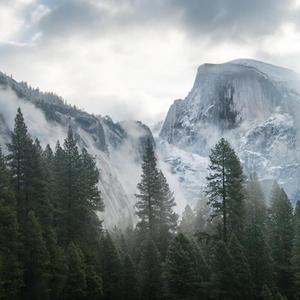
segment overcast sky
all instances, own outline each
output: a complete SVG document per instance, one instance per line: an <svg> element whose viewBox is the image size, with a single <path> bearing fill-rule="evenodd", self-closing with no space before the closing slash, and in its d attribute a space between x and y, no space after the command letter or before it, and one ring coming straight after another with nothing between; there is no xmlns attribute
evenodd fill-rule
<svg viewBox="0 0 300 300"><path fill-rule="evenodd" d="M300 72L300 0L59 0L0 0L0 70L21 81L26 81L32 85L46 91L52 91L65 98L68 102L95 114L110 115L114 120L129 119L137 119L150 123L162 120L174 99L184 98L192 86L198 65L206 62L219 63L238 58L253 58L288 67Z"/></svg>

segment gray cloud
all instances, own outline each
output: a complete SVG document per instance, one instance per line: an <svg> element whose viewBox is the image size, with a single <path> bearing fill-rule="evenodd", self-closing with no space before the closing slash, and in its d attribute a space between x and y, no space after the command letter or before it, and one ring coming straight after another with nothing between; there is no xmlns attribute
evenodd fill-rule
<svg viewBox="0 0 300 300"><path fill-rule="evenodd" d="M240 40L267 35L275 31L283 22L296 20L297 12L291 9L294 0L254 0L250 1L232 0L167 0L163 1L155 0L101 0L97 1L89 0L63 0L52 3L51 12L39 23L39 29L43 31L45 35L50 34L51 36L62 37L79 33L98 35L109 30L123 30L127 28L150 26L155 27L164 25L176 27L195 37L209 35L211 39L225 39Z"/></svg>

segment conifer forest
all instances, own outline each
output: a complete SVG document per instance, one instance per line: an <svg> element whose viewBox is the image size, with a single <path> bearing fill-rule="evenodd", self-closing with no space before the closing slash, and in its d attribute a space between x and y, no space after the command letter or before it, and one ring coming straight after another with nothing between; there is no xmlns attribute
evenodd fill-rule
<svg viewBox="0 0 300 300"><path fill-rule="evenodd" d="M136 223L131 226L106 229L101 214L105 208L98 185L100 171L96 167L95 159L85 148L78 148L76 136L70 127L63 143L57 142L55 149L41 147L39 140L29 134L22 112L18 109L9 142L0 154L0 300L26 299L35 300L99 300L199 300L259 299L263 300L300 299L300 202L292 205L285 191L274 181L269 200L265 198L261 185L255 173L246 176L239 158L227 140L223 138L210 150L208 173L205 192L198 195L206 205L193 208L187 205L181 217L174 212L176 195L170 189L168 182L157 161L155 144L148 139L144 144L141 176L137 188L135 211Z"/></svg>

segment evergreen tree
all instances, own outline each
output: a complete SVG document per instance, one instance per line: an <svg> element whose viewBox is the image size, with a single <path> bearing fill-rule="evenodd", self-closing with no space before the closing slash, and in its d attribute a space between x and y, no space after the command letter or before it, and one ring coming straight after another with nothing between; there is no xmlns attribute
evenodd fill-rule
<svg viewBox="0 0 300 300"><path fill-rule="evenodd" d="M276 285L282 295L290 295L291 293L292 276L291 269L291 261L293 241L293 210L290 202L284 190L275 182L272 191L271 197L270 220L269 228L270 234L270 246L272 250L272 255L275 265L275 273Z"/></svg>
<svg viewBox="0 0 300 300"><path fill-rule="evenodd" d="M107 300L114 300L123 299L122 290L122 265L120 257L114 244L108 232L103 238L102 246L103 248L102 252L103 256L102 270L104 299Z"/></svg>
<svg viewBox="0 0 300 300"><path fill-rule="evenodd" d="M229 234L234 233L240 241L243 235L243 229L244 207L243 202L244 198L243 187L244 178L242 168L239 159L230 145L223 137L211 151L210 157L209 174L207 178L208 183L207 188L207 194L209 201L209 205L214 209L213 217L218 216L222 216L222 239L226 242Z"/></svg>
<svg viewBox="0 0 300 300"><path fill-rule="evenodd" d="M20 247L18 226L17 222L15 202L13 196L10 185L10 177L0 147L0 299L3 300L17 299L20 293L20 289L23 284L22 273L18 257Z"/></svg>
<svg viewBox="0 0 300 300"><path fill-rule="evenodd" d="M253 299L253 295L254 293L252 280L250 270L249 264L243 247L238 240L233 234L230 240L229 247L229 251L232 258L232 269L234 273L231 284L235 291L234 294L235 299Z"/></svg>
<svg viewBox="0 0 300 300"><path fill-rule="evenodd" d="M162 291L163 286L162 281L162 277L161 260L159 252L155 244L151 239L148 239L143 242L141 249L141 255L139 263L139 274L138 272L141 298L147 300L157 300L162 299Z"/></svg>
<svg viewBox="0 0 300 300"><path fill-rule="evenodd" d="M159 171L159 182L161 191L160 194L160 198L158 202L158 216L159 234L158 247L162 258L165 258L168 246L172 237L175 232L177 225L178 215L173 211L173 207L176 206L174 195L170 190L169 186L165 177L161 171Z"/></svg>
<svg viewBox="0 0 300 300"><path fill-rule="evenodd" d="M80 300L85 298L87 285L86 278L86 274L84 256L80 248L74 243L71 241L67 248L67 254L66 252L68 270L67 273L67 277L66 284L64 290L64 294L63 299L70 300Z"/></svg>
<svg viewBox="0 0 300 300"><path fill-rule="evenodd" d="M296 207L294 217L294 221L295 231L294 229L295 234L293 244L292 257L291 261L293 273L294 281L294 289L295 293L294 295L296 299L300 299L300 201L298 201L296 205Z"/></svg>
<svg viewBox="0 0 300 300"><path fill-rule="evenodd" d="M261 299L264 300L273 300L273 296L272 293L267 285L263 285L263 286L261 294Z"/></svg>
<svg viewBox="0 0 300 300"><path fill-rule="evenodd" d="M163 259L165 256L168 244L176 228L178 216L172 211L175 204L173 193L170 191L169 186L162 172L157 168L157 159L156 159L153 147L150 141L148 140L143 158L141 180L138 185L139 194L136 194L137 201L136 206L136 213L140 220L137 225L138 231L143 240L145 237L152 239L160 251Z"/></svg>
<svg viewBox="0 0 300 300"><path fill-rule="evenodd" d="M130 256L127 254L124 259L123 266L123 284L122 289L124 297L124 300L138 300L139 298L139 294L137 281L136 270L133 262Z"/></svg>
<svg viewBox="0 0 300 300"><path fill-rule="evenodd" d="M48 287L49 275L48 271L49 269L49 254L47 250L45 241L43 239L41 226L38 221L33 211L29 211L27 219L23 233L24 247L24 286L22 294L25 299L49 299L49 285Z"/></svg>
<svg viewBox="0 0 300 300"><path fill-rule="evenodd" d="M165 266L165 276L167 283L168 295L169 293L172 299L196 299L198 294L200 294L200 277L198 273L197 267L198 263L197 258L197 254L194 248L192 243L180 232L175 238L170 245L168 251Z"/></svg>
<svg viewBox="0 0 300 300"><path fill-rule="evenodd" d="M26 216L30 209L29 201L31 201L30 196L31 185L32 175L34 178L32 167L31 158L33 143L27 131L27 128L20 108L18 108L17 114L15 120L15 125L14 130L11 135L11 143L7 144L9 155L7 156L8 162L12 176L12 180L17 202L17 211L18 221L23 225L25 221Z"/></svg>
<svg viewBox="0 0 300 300"><path fill-rule="evenodd" d="M102 299L103 295L103 284L101 276L97 273L97 271L95 267L91 265L88 265L86 269L86 277L87 287L86 289L87 293L86 298L89 300L95 300Z"/></svg>
<svg viewBox="0 0 300 300"><path fill-rule="evenodd" d="M245 248L251 272L255 291L257 299L261 294L263 285L272 286L272 260L270 250L267 241L266 234L267 208L265 202L265 198L256 175L251 175L247 181L246 192L246 203Z"/></svg>
<svg viewBox="0 0 300 300"><path fill-rule="evenodd" d="M138 185L139 194L136 194L137 201L136 206L136 213L140 220L137 226L141 231L143 235L147 235L153 239L157 238L156 231L156 227L158 219L157 213L158 211L158 199L160 199L160 190L159 175L159 171L157 167L157 159L155 155L153 147L150 141L148 141L146 146L145 151L143 158L141 180Z"/></svg>
<svg viewBox="0 0 300 300"><path fill-rule="evenodd" d="M195 233L195 228L196 216L190 205L186 205L184 212L182 214L182 218L179 226L178 231L186 235L191 236Z"/></svg>
<svg viewBox="0 0 300 300"><path fill-rule="evenodd" d="M233 266L233 260L231 255L225 243L221 240L215 244L213 253L212 264L212 273L211 280L212 292L214 299L230 300L235 299L239 299L236 296L236 291L234 283L236 279Z"/></svg>

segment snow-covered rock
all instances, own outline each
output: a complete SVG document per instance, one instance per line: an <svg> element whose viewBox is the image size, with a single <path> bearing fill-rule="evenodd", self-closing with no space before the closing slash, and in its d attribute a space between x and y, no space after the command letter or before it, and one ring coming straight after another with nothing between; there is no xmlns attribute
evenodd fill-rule
<svg viewBox="0 0 300 300"><path fill-rule="evenodd" d="M243 162L246 173L256 172L261 179L269 182L276 178L294 201L300 196L300 167L299 163L300 139L299 135L300 123L300 76L293 71L254 60L242 59L222 64L205 64L200 66L192 89L184 100L175 100L170 108L160 132L160 139L188 153L198 154L203 158L207 158L211 147L223 136L231 142ZM186 157L178 153L176 160L185 165ZM200 178L197 184L199 191L206 184ZM195 172L203 173L203 166L194 166ZM190 181L190 173L179 179L185 182ZM170 169L174 169L174 163L170 163ZM164 155L164 159L168 162L168 155Z"/></svg>

